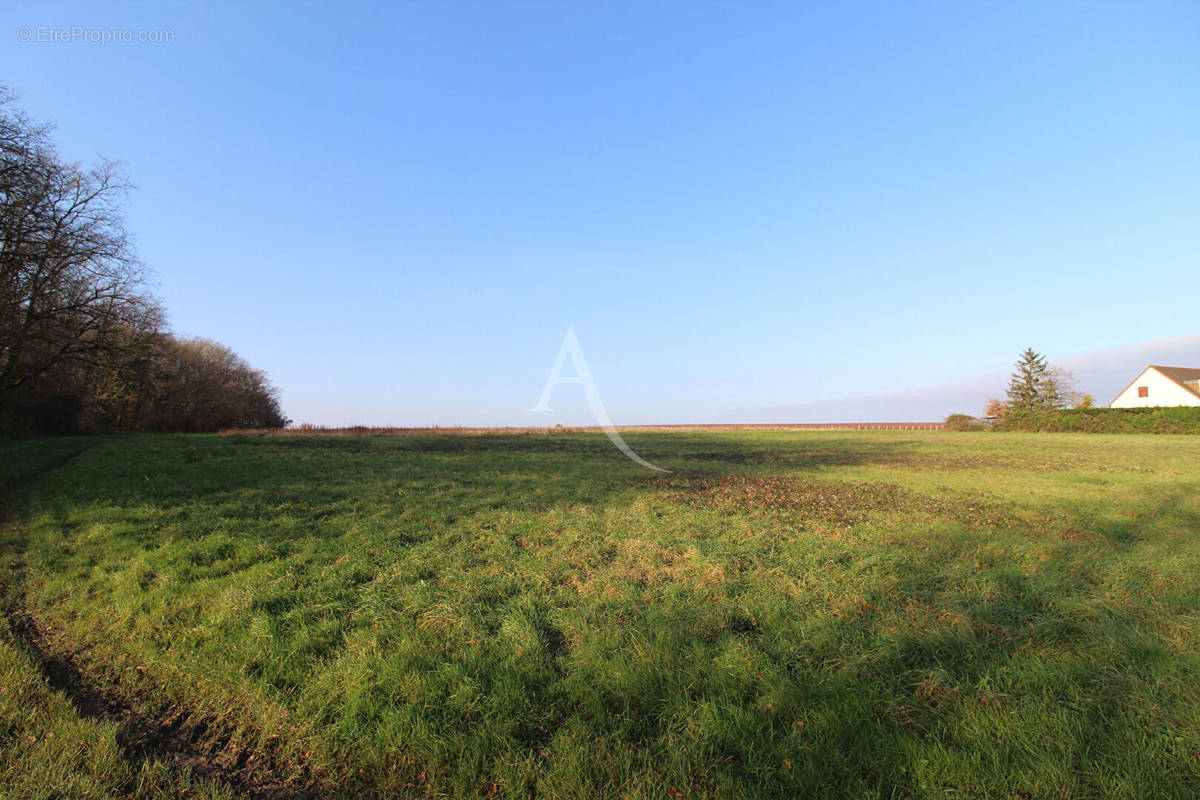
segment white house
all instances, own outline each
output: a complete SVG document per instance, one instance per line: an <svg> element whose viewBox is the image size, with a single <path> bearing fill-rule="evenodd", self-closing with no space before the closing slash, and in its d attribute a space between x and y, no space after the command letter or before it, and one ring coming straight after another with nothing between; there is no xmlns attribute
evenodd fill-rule
<svg viewBox="0 0 1200 800"><path fill-rule="evenodd" d="M1108 405L1112 408L1127 408L1173 406L1200 406L1200 369L1151 365L1144 370L1134 381Z"/></svg>

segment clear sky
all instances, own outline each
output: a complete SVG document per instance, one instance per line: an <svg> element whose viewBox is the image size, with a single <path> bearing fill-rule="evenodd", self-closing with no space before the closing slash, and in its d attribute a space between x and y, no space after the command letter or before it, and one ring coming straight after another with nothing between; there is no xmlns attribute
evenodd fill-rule
<svg viewBox="0 0 1200 800"><path fill-rule="evenodd" d="M1200 332L1200 3L794 3L428 2L369 5L288 3L7 3L0 12L0 75L34 117L56 123L63 153L88 162L100 154L123 161L138 189L129 202L129 222L178 332L215 337L267 371L283 391L284 411L297 420L330 424L571 424L588 420L577 386L557 389L558 418L530 414L568 327L574 327L610 414L619 423L757 419L762 410L844 396L906 391L1004 371L1026 345L1060 358ZM43 28L173 32L169 43L47 41Z"/></svg>

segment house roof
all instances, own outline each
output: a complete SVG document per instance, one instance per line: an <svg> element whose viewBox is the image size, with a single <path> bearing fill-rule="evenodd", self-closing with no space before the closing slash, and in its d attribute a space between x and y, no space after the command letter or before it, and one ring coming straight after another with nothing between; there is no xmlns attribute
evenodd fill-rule
<svg viewBox="0 0 1200 800"><path fill-rule="evenodd" d="M1200 381L1200 368L1171 367L1155 365L1151 365L1152 368L1179 385L1187 391L1200 398L1200 391L1196 387L1187 385L1185 382L1191 382Z"/></svg>
<svg viewBox="0 0 1200 800"><path fill-rule="evenodd" d="M1158 365L1149 365L1117 395L1113 402L1120 398L1127 391L1148 371L1152 369L1157 371L1186 391L1200 399L1200 391L1186 384L1185 381L1195 381L1200 380L1200 368L1170 367Z"/></svg>

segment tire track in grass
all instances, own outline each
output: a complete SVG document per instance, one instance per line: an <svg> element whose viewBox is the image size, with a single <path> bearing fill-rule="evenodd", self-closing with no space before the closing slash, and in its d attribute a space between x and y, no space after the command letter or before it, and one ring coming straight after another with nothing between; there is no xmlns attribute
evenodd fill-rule
<svg viewBox="0 0 1200 800"><path fill-rule="evenodd" d="M18 499L28 501L22 490L26 489L37 479L70 463L89 450L96 446L97 442L92 442L83 445L74 450L59 457L28 472L0 483L0 509L4 512L0 519L9 520L13 515L14 501Z"/></svg>
<svg viewBox="0 0 1200 800"><path fill-rule="evenodd" d="M65 695L81 718L115 723L119 729L117 740L123 758L135 768L147 759L158 758L170 767L222 785L237 795L255 800L308 800L336 793L322 790L305 766L290 764L277 753L254 753L244 748L235 754L227 752L231 734L221 734L221 722L189 713L186 709L168 706L168 713L149 715L92 678L71 647L54 636L26 610L20 580L22 563L12 559L0 585L0 600L14 643L29 656L50 687ZM0 522L19 528L29 504L29 490L36 480L74 461L97 444L93 442L0 485Z"/></svg>
<svg viewBox="0 0 1200 800"><path fill-rule="evenodd" d="M272 753L262 754L243 749L234 756L226 752L227 736L207 737L208 729L219 727L181 709L162 716L148 716L119 695L90 678L86 669L71 651L60 646L55 638L24 610L10 603L4 611L16 644L30 656L49 685L66 696L81 717L118 724L118 742L125 760L135 766L150 758L160 758L171 767L225 786L238 795L255 800L305 800L325 796L306 769L297 767L298 778Z"/></svg>

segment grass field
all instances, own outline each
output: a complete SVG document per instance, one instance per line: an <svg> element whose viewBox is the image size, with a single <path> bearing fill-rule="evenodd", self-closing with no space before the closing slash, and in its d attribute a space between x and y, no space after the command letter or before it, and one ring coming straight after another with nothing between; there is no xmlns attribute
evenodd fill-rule
<svg viewBox="0 0 1200 800"><path fill-rule="evenodd" d="M1200 437L927 433L746 432L630 433L631 446L670 475L639 469L596 434L363 437L128 436L23 442L0 446L6 506L0 548L7 619L0 628L0 793L7 797L240 796L595 798L926 797L1131 798L1200 796Z"/></svg>

